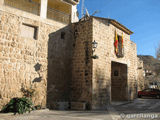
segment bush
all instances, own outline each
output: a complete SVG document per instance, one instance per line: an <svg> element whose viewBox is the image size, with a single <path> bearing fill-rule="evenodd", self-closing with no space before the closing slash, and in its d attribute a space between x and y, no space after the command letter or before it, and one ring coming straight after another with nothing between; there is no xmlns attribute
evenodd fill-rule
<svg viewBox="0 0 160 120"><path fill-rule="evenodd" d="M28 112L29 112L34 109L33 105L30 99L29 99L25 97L21 98L12 98L9 103L2 108L1 112L3 113L7 113L11 112L15 114L17 113L22 114Z"/></svg>

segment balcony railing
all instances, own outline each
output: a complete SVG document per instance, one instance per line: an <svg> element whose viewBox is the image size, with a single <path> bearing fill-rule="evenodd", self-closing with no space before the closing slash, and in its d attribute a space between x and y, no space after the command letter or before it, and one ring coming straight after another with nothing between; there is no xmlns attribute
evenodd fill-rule
<svg viewBox="0 0 160 120"><path fill-rule="evenodd" d="M39 16L40 14L40 4L33 1L29 2L29 0L5 0L4 3L7 6L11 7L24 11L34 14ZM53 8L49 8L48 6L47 13L47 18L50 19L62 22L63 23L68 23L66 24L70 23L70 15L54 9Z"/></svg>
<svg viewBox="0 0 160 120"><path fill-rule="evenodd" d="M77 5L80 1L81 0L62 0L73 5Z"/></svg>
<svg viewBox="0 0 160 120"><path fill-rule="evenodd" d="M40 11L40 4L33 1L31 2L28 1L30 0L4 0L4 4L7 6L8 6L21 10L34 14L39 15Z"/></svg>
<svg viewBox="0 0 160 120"><path fill-rule="evenodd" d="M54 9L52 8L48 8L47 13L47 18L50 19L63 22L63 23L67 23L67 25L70 21L70 15L62 12Z"/></svg>

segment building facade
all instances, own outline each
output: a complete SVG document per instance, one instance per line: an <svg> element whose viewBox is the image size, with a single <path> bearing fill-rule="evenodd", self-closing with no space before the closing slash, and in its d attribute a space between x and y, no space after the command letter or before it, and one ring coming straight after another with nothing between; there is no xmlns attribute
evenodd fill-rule
<svg viewBox="0 0 160 120"><path fill-rule="evenodd" d="M23 95L21 89L23 88L27 90L30 89L36 90L32 99L35 105L41 105L42 107L46 107L47 103L51 102L55 100L54 96L57 94L57 89L54 84L48 85L54 78L53 83L60 84L54 81L63 80L63 85L61 84L63 90L60 94L64 91L69 91L68 87L64 87L66 82L71 79L70 74L67 74L66 71L70 70L70 60L71 52L70 44L72 35L69 23L77 21L78 16L77 15L76 4L78 4L78 1L72 0L65 1L57 0L1 0L0 3L0 76L0 87L1 85L0 94L0 108L8 102L11 98L16 97L22 97ZM63 33L65 33L65 40L60 38L63 37ZM50 92L55 94L50 97ZM64 97L64 100L69 99Z"/></svg>
<svg viewBox="0 0 160 120"><path fill-rule="evenodd" d="M34 89L34 94L32 100L35 105L39 105L53 109L100 109L104 108L113 101L132 100L136 98L138 75L137 69L138 63L136 47L136 44L130 40L130 35L132 32L115 20L95 17L91 17L78 22L77 10L76 7L79 2L78 0L31 0L1 0L0 3L0 76L0 109L13 97L23 97L23 90ZM123 47L122 56L116 55L115 50L121 48L122 42L117 43L121 43L119 47L115 47L115 31L118 37L117 40L121 41L123 34ZM93 43L95 41L99 44L93 51Z"/></svg>
<svg viewBox="0 0 160 120"><path fill-rule="evenodd" d="M137 58L137 53L136 44L130 40L130 36L132 32L122 25L116 21L111 19L102 18L96 17L91 17L90 19L79 22L74 25L74 30L76 33L75 40L75 47L73 55L72 78L72 83L73 87L72 92L73 101L78 101L73 104L73 108L76 108L76 105L83 103L83 101L88 104L90 108L94 109L98 109L105 108L113 101L125 101L132 100L137 97L138 86L143 86L143 82L138 83L139 79L144 82L143 75L143 72L140 72L140 69L138 69L139 63L140 62ZM118 52L121 45L123 44L122 55L120 54L116 54L115 41L116 37L115 32L117 36L118 43L121 43L121 44L118 49ZM94 52L92 44L95 40L98 44L98 45ZM94 59L95 54L99 59ZM123 43L122 43L121 42L123 38ZM143 65L142 68L143 70Z"/></svg>

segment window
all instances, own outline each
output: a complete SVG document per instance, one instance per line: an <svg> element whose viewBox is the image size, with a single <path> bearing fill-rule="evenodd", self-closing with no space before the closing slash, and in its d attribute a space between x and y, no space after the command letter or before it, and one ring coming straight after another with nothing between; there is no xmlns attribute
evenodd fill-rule
<svg viewBox="0 0 160 120"><path fill-rule="evenodd" d="M61 32L61 39L65 39L65 32Z"/></svg>
<svg viewBox="0 0 160 120"><path fill-rule="evenodd" d="M36 40L38 35L38 27L30 25L23 23L21 27L21 33L20 33L22 37L24 37L34 39Z"/></svg>

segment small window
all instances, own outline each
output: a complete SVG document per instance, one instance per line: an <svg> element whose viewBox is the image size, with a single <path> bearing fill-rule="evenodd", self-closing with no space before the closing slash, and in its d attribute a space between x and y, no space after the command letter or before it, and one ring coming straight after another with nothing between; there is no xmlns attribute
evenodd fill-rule
<svg viewBox="0 0 160 120"><path fill-rule="evenodd" d="M61 39L65 39L65 32L61 32Z"/></svg>
<svg viewBox="0 0 160 120"><path fill-rule="evenodd" d="M119 76L119 74L118 70L115 70L114 72L114 76Z"/></svg>
<svg viewBox="0 0 160 120"><path fill-rule="evenodd" d="M38 27L30 25L23 23L21 27L21 33L20 33L22 37L30 38L33 39L37 40L38 32Z"/></svg>

